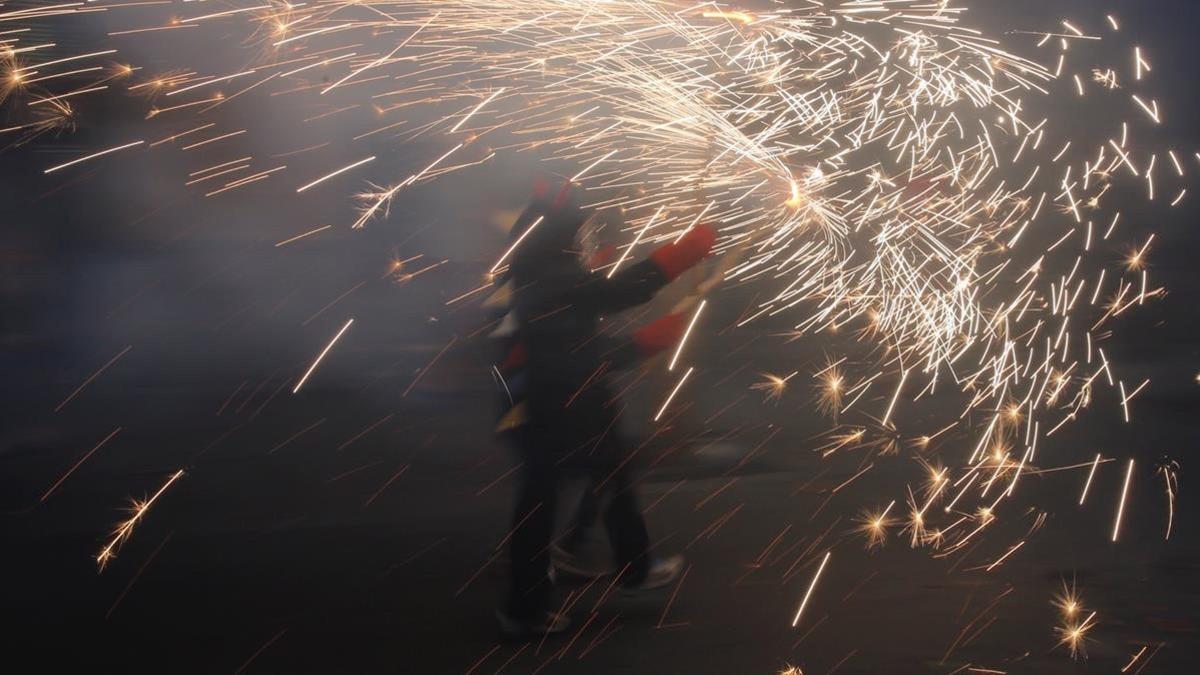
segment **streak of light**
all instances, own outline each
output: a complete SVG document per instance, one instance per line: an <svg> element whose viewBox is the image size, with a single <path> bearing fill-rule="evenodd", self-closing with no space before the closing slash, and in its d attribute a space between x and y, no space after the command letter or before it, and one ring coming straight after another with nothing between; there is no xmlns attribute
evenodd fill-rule
<svg viewBox="0 0 1200 675"><path fill-rule="evenodd" d="M159 498L185 473L180 469L171 475L165 483L148 499L134 502L131 516L116 526L108 542L100 551L95 558L101 572L115 556L117 550L132 534L135 527Z"/></svg>
<svg viewBox="0 0 1200 675"><path fill-rule="evenodd" d="M1134 461L1131 457L1129 461L1114 522L1111 541L1116 542L1118 539L1127 497L1134 467Z"/></svg>
<svg viewBox="0 0 1200 675"><path fill-rule="evenodd" d="M49 174L81 163L90 160L143 144L143 139L87 155L44 170L42 174Z"/></svg>
<svg viewBox="0 0 1200 675"><path fill-rule="evenodd" d="M292 391L293 394L297 393L329 352L337 342L353 323L354 319L350 318L342 327L333 338L319 354L294 387Z"/></svg>
<svg viewBox="0 0 1200 675"><path fill-rule="evenodd" d="M684 374L664 401L661 407L653 418L653 421L658 421L666 410L677 393L678 393L692 373L695 367L690 367Z"/></svg>
<svg viewBox="0 0 1200 675"><path fill-rule="evenodd" d="M826 551L824 556L808 587L791 624L793 628L797 626L805 608L814 590L821 575L831 556L831 551Z"/></svg>
<svg viewBox="0 0 1200 675"><path fill-rule="evenodd" d="M371 156L336 170L298 188L295 192L301 193L332 178L347 172L372 161L377 157Z"/></svg>
<svg viewBox="0 0 1200 675"><path fill-rule="evenodd" d="M122 427L117 427L105 437L72 466L54 483L44 492L39 501L44 502L85 462L96 452L121 431Z"/></svg>
<svg viewBox="0 0 1200 675"><path fill-rule="evenodd" d="M692 331L692 330L705 306L707 300L701 300L689 323L686 328L670 361L668 367L668 371L673 371L676 364Z"/></svg>
<svg viewBox="0 0 1200 675"><path fill-rule="evenodd" d="M1092 463L1079 500L1079 505L1083 505L1085 501L1097 468L1101 460L1101 454L1097 453L1095 459Z"/></svg>
<svg viewBox="0 0 1200 675"><path fill-rule="evenodd" d="M332 225L326 225L305 232L281 241L273 245L276 247L280 247L294 242L320 232L330 229Z"/></svg>
<svg viewBox="0 0 1200 675"><path fill-rule="evenodd" d="M504 262L519 246L524 240L543 220L545 216L538 216L528 227L500 257L496 262L489 270L489 274L494 274L496 271Z"/></svg>
<svg viewBox="0 0 1200 675"><path fill-rule="evenodd" d="M55 413L60 411L77 396L82 392L85 387L132 349L132 345L127 345L126 347L87 378L69 395L54 408Z"/></svg>

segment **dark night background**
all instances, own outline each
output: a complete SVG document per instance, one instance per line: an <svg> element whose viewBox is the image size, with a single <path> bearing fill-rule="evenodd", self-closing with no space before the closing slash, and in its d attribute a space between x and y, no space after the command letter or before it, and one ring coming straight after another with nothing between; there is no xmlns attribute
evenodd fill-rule
<svg viewBox="0 0 1200 675"><path fill-rule="evenodd" d="M1134 382L1153 378L1126 426L1105 402L1055 440L1055 463L1088 462L1097 451L1121 461L1103 465L1085 508L1076 507L1081 475L1064 473L1023 478L1023 502L1051 513L1047 523L1018 554L991 573L969 569L998 556L1028 527L1033 514L1013 515L1012 535L993 534L964 565L909 548L895 530L884 549L868 553L852 531L859 509L895 498L915 466L909 453L876 461L878 468L824 505L830 490L854 474L861 456L822 463L810 450L829 423L815 413L807 375L853 339L839 335L781 341L787 322L725 332L753 297L753 287L713 295L704 331L688 347L698 377L671 428L648 443L641 490L653 536L663 550L685 552L691 567L665 615L664 599L608 600L592 612L604 585L588 589L573 611L580 631L526 647L499 642L492 616L504 569L494 550L508 529L511 458L492 438L491 351L479 331L489 320L477 301L445 304L477 286L505 241L501 214L521 207L533 166L511 156L408 192L386 219L357 232L342 227L285 248L274 243L319 224L344 222L349 201L301 199L268 185L209 200L184 187L170 156L120 157L45 177L40 169L125 138L136 108L116 96L83 104L79 131L0 153L0 363L6 384L0 406L0 603L10 623L1 640L5 672L252 673L531 673L775 673L791 662L807 673L948 673L970 666L1014 673L1116 673L1143 645L1156 652L1144 673L1183 673L1200 642L1200 542L1193 472L1200 398L1198 185L1178 210L1128 211L1121 241L1138 244L1154 230L1150 272L1170 293L1119 322L1108 352ZM1194 176L1200 139L1200 71L1195 58L1200 6L1195 0L1016 2L985 0L972 3L974 23L1043 28L1047 16L1102 18L1109 10L1151 55L1156 96L1165 109L1164 137L1174 138ZM1098 616L1086 660L1072 661L1056 643L1053 598L1066 580ZM181 467L188 473L161 499L103 574L92 559L130 498L147 495ZM1139 462L1121 542L1109 543L1113 501L1127 456ZM1167 501L1153 467L1166 457L1181 463L1174 535L1163 543ZM357 321L299 396L289 394L296 378L349 316ZM797 371L802 382L774 403L750 388L763 374ZM800 628L790 620L823 550L835 551ZM398 173L428 154L380 139L370 150ZM387 274L393 261L419 254L439 267L407 281ZM672 381L649 381L631 392L630 410L650 411ZM42 494L90 449L119 427L120 431L43 502ZM88 376L119 353L121 357L60 410L54 411ZM635 414L626 431L642 439L654 430ZM95 40L84 23L63 40ZM428 373L420 370L454 340ZM949 649L968 624L967 640Z"/></svg>

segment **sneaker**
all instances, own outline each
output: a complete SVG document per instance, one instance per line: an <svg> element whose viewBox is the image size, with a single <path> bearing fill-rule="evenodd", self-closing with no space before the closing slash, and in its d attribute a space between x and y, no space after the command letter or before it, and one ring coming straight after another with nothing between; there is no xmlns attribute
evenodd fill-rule
<svg viewBox="0 0 1200 675"><path fill-rule="evenodd" d="M678 579L684 569L684 559L682 555L675 555L665 558L653 557L650 568L645 577L640 583L626 585L622 587L623 592L630 593L635 593L659 589L669 585Z"/></svg>
<svg viewBox="0 0 1200 675"><path fill-rule="evenodd" d="M525 639L562 633L568 629L571 622L569 617L549 612L544 612L539 619L535 619L531 621L522 621L512 617L505 610L497 610L496 614L502 635L510 639Z"/></svg>
<svg viewBox="0 0 1200 675"><path fill-rule="evenodd" d="M579 556L564 548L557 545L552 545L550 550L551 564L551 579L556 580L559 575L563 575L590 580L611 574L611 570L599 569L590 565Z"/></svg>

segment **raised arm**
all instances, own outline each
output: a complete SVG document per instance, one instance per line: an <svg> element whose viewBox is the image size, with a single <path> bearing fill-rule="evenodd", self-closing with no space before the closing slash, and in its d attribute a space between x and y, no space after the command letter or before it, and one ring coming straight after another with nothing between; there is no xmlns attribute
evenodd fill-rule
<svg viewBox="0 0 1200 675"><path fill-rule="evenodd" d="M648 302L660 289L706 257L710 253L716 238L716 231L708 224L698 224L676 242L666 244L658 248L645 260L631 266L609 278L601 274L591 274L582 284L566 292L569 303L598 313L609 313L621 311Z"/></svg>

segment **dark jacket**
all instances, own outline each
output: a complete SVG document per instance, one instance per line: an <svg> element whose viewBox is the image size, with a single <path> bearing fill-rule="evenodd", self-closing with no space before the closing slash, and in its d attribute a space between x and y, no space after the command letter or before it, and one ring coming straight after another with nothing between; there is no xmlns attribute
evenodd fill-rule
<svg viewBox="0 0 1200 675"><path fill-rule="evenodd" d="M560 222L547 218L540 237L536 230L518 247L509 274L513 294L508 308L516 329L503 340L499 372L504 381L504 409L525 406L519 417L529 430L552 435L564 453L606 432L614 433L616 406L609 405L614 394L608 384L610 374L637 361L640 353L632 338L600 334L601 318L648 302L668 281L651 259L627 265L610 279L603 273L589 272L571 248L580 217L566 217Z"/></svg>

